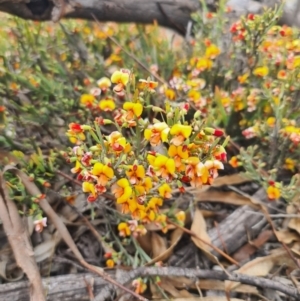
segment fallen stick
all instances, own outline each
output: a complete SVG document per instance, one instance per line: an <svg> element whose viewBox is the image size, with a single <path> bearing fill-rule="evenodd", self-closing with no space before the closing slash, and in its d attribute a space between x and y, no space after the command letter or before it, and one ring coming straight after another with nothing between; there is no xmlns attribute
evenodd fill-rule
<svg viewBox="0 0 300 301"><path fill-rule="evenodd" d="M184 277L197 280L198 279L212 279L225 281L228 280L250 285L257 287L272 289L282 293L295 299L300 301L300 293L296 288L282 284L280 281L234 273L230 274L229 275L223 272L211 270L190 269L186 269L174 267L143 267L123 273L122 272L123 278L121 282L124 285L139 277L154 276L161 276ZM50 277L43 280L43 284L47 291L47 301L54 301L59 300L70 301L89 300L85 279L93 279L94 283L94 294L100 294L107 287L107 282L100 277L90 273L85 274L78 274ZM16 300L21 301L29 301L29 293L28 289L29 285L28 281L23 281L21 282L11 283L0 285L0 301L7 301Z"/></svg>
<svg viewBox="0 0 300 301"><path fill-rule="evenodd" d="M264 216L260 216L254 213L260 210L248 205L244 205L246 206L239 207L226 218L216 227L209 230L208 233L211 239L211 243L215 246L223 250L224 250L224 246L228 254L232 254L249 241L249 233L251 238L255 238L261 231L263 227L267 224L267 220ZM267 197L264 189L259 189L252 197L248 197L259 202L262 204L267 204L263 202L267 199ZM214 255L219 256L218 253Z"/></svg>
<svg viewBox="0 0 300 301"><path fill-rule="evenodd" d="M230 214L215 227L208 230L208 234L211 239L211 244L217 249L221 250L229 255L233 254L235 252L248 242L250 233L250 239L255 239L267 223L266 217L255 213L259 212L259 206L244 205L244 206L239 207ZM195 259L192 255L194 252L194 244L192 241L181 247L178 256L175 252L168 261L172 265L177 265L178 260L183 256L187 259L186 263L187 263L186 267L190 267L190 263ZM263 189L259 189L251 198L261 202L267 198ZM212 254L218 258L222 258L222 254L213 250ZM204 199L200 201L206 201ZM273 210L269 211L273 213ZM195 199L196 203L197 199Z"/></svg>
<svg viewBox="0 0 300 301"><path fill-rule="evenodd" d="M68 301L81 301L90 300L88 294L87 290L87 286L85 280L92 279L94 283L93 288L94 295L95 294L99 293L107 286L107 282L102 278L96 275L88 273L89 274L79 274L65 275L46 278L42 279L43 286L45 289L47 296L47 301L55 301L59 300ZM0 285L0 301L29 301L29 285L28 281L20 281Z"/></svg>
<svg viewBox="0 0 300 301"><path fill-rule="evenodd" d="M211 270L191 269L180 268L174 267L142 267L135 270L130 271L127 273L128 281L129 281L138 277L151 276L170 276L181 277L179 276L195 279L207 279L228 280L241 283L250 285L262 288L272 289L283 293L300 301L300 293L296 288L287 286L278 281L276 281L259 277L250 276L242 274L232 273L230 274L223 272Z"/></svg>

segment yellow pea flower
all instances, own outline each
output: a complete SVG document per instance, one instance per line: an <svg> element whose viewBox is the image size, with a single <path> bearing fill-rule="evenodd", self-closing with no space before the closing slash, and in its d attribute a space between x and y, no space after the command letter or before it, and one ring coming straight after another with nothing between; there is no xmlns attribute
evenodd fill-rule
<svg viewBox="0 0 300 301"><path fill-rule="evenodd" d="M184 211L179 211L179 212L175 214L176 219L183 224L186 218L186 215Z"/></svg>
<svg viewBox="0 0 300 301"><path fill-rule="evenodd" d="M209 70L211 69L213 65L213 61L207 58L199 58L196 65L196 68L200 70L200 71Z"/></svg>
<svg viewBox="0 0 300 301"><path fill-rule="evenodd" d="M272 185L270 185L267 189L267 194L269 199L271 200L275 200L279 198L281 194L280 195L280 191L279 188L276 187Z"/></svg>
<svg viewBox="0 0 300 301"><path fill-rule="evenodd" d="M165 92L165 96L170 100L175 100L176 96L176 94L174 90L172 89L166 89Z"/></svg>
<svg viewBox="0 0 300 301"><path fill-rule="evenodd" d="M207 58L212 59L216 58L221 52L219 48L214 44L212 44L206 48L205 55Z"/></svg>
<svg viewBox="0 0 300 301"><path fill-rule="evenodd" d="M185 146L179 145L181 146L170 145L168 152L169 157L174 158L175 162L175 167L176 165L177 170L181 171L184 170L184 165L182 161L182 159L187 159L189 156L188 148Z"/></svg>
<svg viewBox="0 0 300 301"><path fill-rule="evenodd" d="M187 94L189 100L195 102L193 103L197 103L201 101L201 93L199 91L192 89L188 92L188 96Z"/></svg>
<svg viewBox="0 0 300 301"><path fill-rule="evenodd" d="M143 108L142 104L139 103L125 102L123 106L123 109L128 112L127 119L133 119L134 116L139 117L141 116L143 109Z"/></svg>
<svg viewBox="0 0 300 301"><path fill-rule="evenodd" d="M172 196L171 191L172 193L172 191L171 187L167 184L166 183L162 185L158 188L158 189L160 196L164 198L171 198Z"/></svg>
<svg viewBox="0 0 300 301"><path fill-rule="evenodd" d="M201 162L196 165L196 171L195 176L192 180L191 182L191 186L196 187L201 187L203 183L204 184L211 184L211 179L208 168L202 163Z"/></svg>
<svg viewBox="0 0 300 301"><path fill-rule="evenodd" d="M170 131L171 136L176 136L170 141L176 146L177 146L181 145L184 141L186 139L191 135L192 131L192 127L187 125L186 125L177 124L173 125Z"/></svg>
<svg viewBox="0 0 300 301"><path fill-rule="evenodd" d="M296 56L293 61L292 66L293 67L289 69L293 69L296 68L300 66L300 56Z"/></svg>
<svg viewBox="0 0 300 301"><path fill-rule="evenodd" d="M74 173L79 173L82 169L80 162L77 160L75 164L75 167L71 169L71 172Z"/></svg>
<svg viewBox="0 0 300 301"><path fill-rule="evenodd" d="M83 105L87 107L92 107L95 101L95 96L91 94L83 94L82 96L81 94L80 103Z"/></svg>
<svg viewBox="0 0 300 301"><path fill-rule="evenodd" d="M130 152L131 148L131 147L130 143L127 142L125 137L123 137L121 133L117 131L115 131L106 137L106 138L109 145L112 149L113 151L118 153L121 152L127 153Z"/></svg>
<svg viewBox="0 0 300 301"><path fill-rule="evenodd" d="M284 168L292 171L293 172L295 171L296 165L296 161L290 158L286 158L285 161Z"/></svg>
<svg viewBox="0 0 300 301"><path fill-rule="evenodd" d="M269 68L266 66L262 66L264 67L259 67L255 69L254 68L253 74L260 77L264 77L268 75L269 71Z"/></svg>
<svg viewBox="0 0 300 301"><path fill-rule="evenodd" d="M108 259L106 262L106 266L109 268L113 268L115 265L114 261L112 259Z"/></svg>
<svg viewBox="0 0 300 301"><path fill-rule="evenodd" d="M111 99L104 99L106 100L101 100L99 104L99 108L104 111L112 111L114 110L116 106L114 101Z"/></svg>
<svg viewBox="0 0 300 301"><path fill-rule="evenodd" d="M189 80L188 81L187 79L186 84L194 89L200 89L200 90L204 88L206 84L206 81L204 79L200 78L194 78Z"/></svg>
<svg viewBox="0 0 300 301"><path fill-rule="evenodd" d="M277 78L283 80L287 79L287 72L284 70L280 70L279 72L278 70L277 77Z"/></svg>
<svg viewBox="0 0 300 301"><path fill-rule="evenodd" d="M141 181L145 178L145 170L143 166L141 165L130 165L128 170L126 172L127 177L128 177L131 184L135 184Z"/></svg>
<svg viewBox="0 0 300 301"><path fill-rule="evenodd" d="M268 117L267 121L266 122L268 126L273 127L274 127L276 122L276 118L274 117Z"/></svg>
<svg viewBox="0 0 300 301"><path fill-rule="evenodd" d="M147 219L151 222L155 220L156 216L155 212L153 211L155 210L148 210L147 213Z"/></svg>
<svg viewBox="0 0 300 301"><path fill-rule="evenodd" d="M123 237L130 236L131 232L131 231L127 223L123 222L121 222L118 226L119 236Z"/></svg>
<svg viewBox="0 0 300 301"><path fill-rule="evenodd" d="M111 82L117 85L113 88L113 90L118 96L123 97L125 96L125 91L124 89L125 87L129 81L130 73L130 71L126 69L121 69L120 71L116 71L112 74L111 78Z"/></svg>
<svg viewBox="0 0 300 301"><path fill-rule="evenodd" d="M154 89L158 86L158 82L156 82L148 80L140 79L139 82L139 88L142 89L148 89L150 91L154 91Z"/></svg>
<svg viewBox="0 0 300 301"><path fill-rule="evenodd" d="M239 162L237 157L236 156L232 156L228 163L234 168L237 168L239 166Z"/></svg>
<svg viewBox="0 0 300 301"><path fill-rule="evenodd" d="M111 83L110 79L106 77L103 77L97 81L97 84L99 88L103 91L106 91L110 86L111 88Z"/></svg>
<svg viewBox="0 0 300 301"><path fill-rule="evenodd" d="M169 156L171 157L175 157L177 156L183 159L187 159L189 155L188 153L188 149L186 147L179 145L181 146L170 145L168 152Z"/></svg>
<svg viewBox="0 0 300 301"><path fill-rule="evenodd" d="M240 84L243 84L247 82L249 75L249 73L246 73L240 76L238 76L238 80Z"/></svg>
<svg viewBox="0 0 300 301"><path fill-rule="evenodd" d="M152 197L149 201L147 205L147 210L151 209L152 210L155 212L158 212L158 207L161 207L163 204L163 199L161 198L156 197ZM163 193L165 188L161 188L162 192Z"/></svg>
<svg viewBox="0 0 300 301"><path fill-rule="evenodd" d="M94 196L96 195L95 188L93 183L87 182L86 181L82 183L82 188L83 192L88 192L94 195Z"/></svg>
<svg viewBox="0 0 300 301"><path fill-rule="evenodd" d="M94 202L96 200L97 196L94 184L86 181L82 183L82 191L85 192L90 193L87 199L90 202Z"/></svg>
<svg viewBox="0 0 300 301"><path fill-rule="evenodd" d="M153 166L154 166L154 161L155 163L156 156L152 155L153 154L148 154L147 157L147 159L150 165Z"/></svg>
<svg viewBox="0 0 300 301"><path fill-rule="evenodd" d="M162 155L160 155L155 158L154 163L153 165L156 171L156 175L166 179L171 178L175 173L175 160Z"/></svg>
<svg viewBox="0 0 300 301"><path fill-rule="evenodd" d="M132 189L129 182L126 178L123 178L119 180L112 186L112 192L115 196L117 199L117 203L120 204L127 202L129 202L128 201L132 195L133 190Z"/></svg>
<svg viewBox="0 0 300 301"><path fill-rule="evenodd" d="M146 177L141 185L145 188L146 193L148 193L153 186L152 181L153 180L149 177Z"/></svg>
<svg viewBox="0 0 300 301"><path fill-rule="evenodd" d="M98 179L97 181L99 185L104 186L108 183L108 181L112 179L114 176L114 172L112 168L99 162L96 162L94 165L91 173L94 175L98 177Z"/></svg>
<svg viewBox="0 0 300 301"><path fill-rule="evenodd" d="M147 289L147 285L145 284L141 278L139 278L134 280L133 279L132 285L135 289L135 293L137 294L141 294Z"/></svg>
<svg viewBox="0 0 300 301"><path fill-rule="evenodd" d="M129 77L130 73L128 70L122 69L120 70L122 71L116 71L112 74L111 78L111 82L115 84L123 84L121 85L126 86L129 81Z"/></svg>
<svg viewBox="0 0 300 301"><path fill-rule="evenodd" d="M186 176L189 177L190 181L192 187L200 187L204 184L209 184L210 182L210 177L208 169L203 163L201 163L198 157L189 157L186 161L187 166L186 167Z"/></svg>
<svg viewBox="0 0 300 301"><path fill-rule="evenodd" d="M148 127L150 128L145 129L144 134L145 139L149 141L152 146L156 146L160 144L162 142L166 142L168 139L168 134L170 130L168 126L165 122L159 122Z"/></svg>

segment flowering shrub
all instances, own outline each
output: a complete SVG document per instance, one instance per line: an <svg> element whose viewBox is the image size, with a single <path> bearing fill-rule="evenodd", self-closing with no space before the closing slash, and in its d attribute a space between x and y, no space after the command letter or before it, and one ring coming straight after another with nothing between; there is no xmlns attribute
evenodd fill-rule
<svg viewBox="0 0 300 301"><path fill-rule="evenodd" d="M92 125L74 123L70 123L67 134L72 142L76 144L67 158L70 162L76 162L72 172L77 174L77 179L82 181L82 191L88 193L87 201L91 203L95 202L99 196L109 190L115 197L116 204L120 205L122 214L130 214L132 219L137 221L141 224L131 221L120 223L118 227L120 236L137 235L146 231L142 223L154 222L160 225L163 231L167 231L167 216L159 211L164 201L172 198L172 193L176 189L183 193L187 184L197 188L203 185L209 185L218 174L218 170L223 168L223 163L226 159L225 145L229 140L220 140L223 135L221 130L206 127L199 113L195 113L191 122L186 122L186 117L189 112L189 104L185 102L174 105L167 100L163 108L149 104L148 98L154 95L158 83L142 79L135 83L135 75L128 70L122 69L113 73L111 77L111 83L106 79L106 85L103 98L99 100L99 106L108 99L113 104L124 98L122 109L116 109L115 105L110 106L111 110L102 110L111 114L106 117L96 117ZM106 125L113 126L114 130L108 135L103 134L101 128ZM183 221L182 212L174 216L179 221ZM90 103L82 102L86 106L92 110ZM108 88L115 83L112 90L114 94ZM151 113L156 113L152 118ZM86 98L84 94L81 99Z"/></svg>
<svg viewBox="0 0 300 301"><path fill-rule="evenodd" d="M299 29L276 25L280 11L267 11L261 15L250 14L234 22L230 21L230 8L221 7L216 13L205 11L194 15L194 30L184 39L172 38L156 26L99 24L82 21L63 21L60 27L48 23L26 22L17 19L1 26L0 45L3 54L0 58L0 145L2 149L22 151L13 153L18 159L18 167L27 172L43 193L30 198L18 177L6 173L5 178L9 192L23 215L33 215L35 230L41 232L48 224L38 204L51 188L72 205L77 191L72 184L81 184L80 188L86 195L88 208L96 208L101 198L114 198L113 206L105 206L108 231L103 239L113 249L104 254L106 266L111 268L120 263L134 267L148 263L151 259L137 243L151 226L166 232L173 222L184 225L186 212L176 207L174 200L178 193L184 193L187 187L198 188L211 183L221 169L226 168L226 156L231 166L247 173L250 178L264 187L271 202L283 197L288 202L298 193L300 127L299 120L299 88L300 52ZM77 181L65 175L68 180L62 188L58 172L71 170ZM138 279L132 283L137 293L142 293L146 288L144 280ZM59 160L62 153L66 160ZM66 161L72 165L65 166Z"/></svg>
<svg viewBox="0 0 300 301"><path fill-rule="evenodd" d="M295 192L294 179L287 186L278 181L278 173L284 169L294 173L298 172L297 159L299 152L299 122L296 117L299 112L297 104L299 68L299 51L298 30L287 26L276 26L279 11L267 11L262 15L248 15L233 23L229 29L232 41L228 47L221 42L230 14L230 8L222 8L216 13L206 12L194 15L195 23L195 34L188 39L187 51L183 52L178 39L172 46L172 51L163 51L171 47L168 39L159 34L157 26L145 27L146 36L141 28L133 25L126 27L107 24L101 28L94 24L67 22L64 33L46 24L17 21L7 29L3 26L1 44L5 55L0 61L1 90L5 97L1 101L1 145L15 150L14 141L22 141L24 151L29 154L44 146L40 141L36 147L31 137L24 139L21 130L24 122L30 133L38 127L39 136L43 139L49 134L54 137L70 124L68 135L71 142L77 144L77 154L72 154L75 165L72 171L82 175L83 171L91 173L94 182L90 179L84 182L83 189L89 193L89 200L96 199L105 189L114 193L118 199L122 187L128 194L132 188L131 197L148 204L146 210L144 204L127 212L145 216L141 219L155 220L159 216L157 210L176 187L182 191L185 183L197 187L202 183L208 184L214 176L212 171L222 166L213 160L225 161L223 148L210 150L208 146L215 142L210 138L219 133L208 128L222 128L224 132L247 147L240 156L230 157L230 163L235 167L244 167L251 178L261 183L269 193L270 199L277 199L280 195L289 200ZM114 35L126 51L132 51L149 66L148 73L144 72L136 61L130 60L118 45L112 45L109 39ZM26 54L13 49L19 49L25 39L27 48L39 49L42 60L35 58L37 65L28 65ZM22 165L38 182L53 183L56 177L49 178L42 172L31 168L24 159ZM69 43L58 44L70 33L87 46L82 52L80 46L75 52L68 48ZM97 129L103 127L105 122L107 130L101 131L106 153L100 160L97 156L103 146L95 138L99 139ZM16 97L23 95L24 91L30 91L30 102L20 107ZM83 144L92 147L90 160L97 160L99 164L84 165L84 160L89 161L88 152L81 150ZM140 79L135 84L135 77L128 71L119 68L134 68L136 78L145 78L151 73L155 81ZM58 38L56 47L47 46L50 51L42 51L54 35ZM50 146L55 154L57 145L65 147L66 142L59 134L59 141ZM116 169L119 159L126 154L125 165L120 164L123 174L118 174ZM139 43L127 42L127 32L144 47L142 51ZM194 141L197 127L201 128L202 137ZM205 150L200 157L196 150L199 144ZM16 119L12 107L20 112L21 119ZM114 70L112 78L108 78L107 68ZM146 51L149 45L155 46L156 52ZM163 148L153 156L150 149ZM92 118L96 123L87 123L91 128L82 126ZM122 205L124 211L131 204L132 200ZM103 54L103 65L98 59L97 53ZM149 175L149 165L153 168L153 175ZM84 50L89 53L87 61L84 55ZM6 41L19 45L12 47ZM197 121L192 120L196 111ZM84 68L84 75L78 71ZM128 229L135 227L127 224ZM67 74L74 74L73 79ZM44 34L38 35L40 29ZM149 204L150 196L154 198ZM58 86L57 81L64 83ZM256 144L257 148L251 149Z"/></svg>
<svg viewBox="0 0 300 301"><path fill-rule="evenodd" d="M261 15L250 14L233 23L230 27L231 39L229 46L221 43L223 32L229 17L230 9L226 8L216 14L208 12L204 14L195 15L196 29L195 38L190 40L191 48L191 56L185 60L179 61L169 82L171 89L165 85L159 89L170 101L176 99L187 99L191 107L195 108L213 127L221 127L232 137L233 141L240 141L242 146L246 146L239 157L234 156L229 160L233 167L243 167L249 176L263 185L266 189L270 200L275 200L282 196L287 200L297 193L298 189L294 184L297 178L293 177L288 185L284 185L277 180L284 169L294 173L298 172L297 159L299 155L299 133L300 126L297 117L300 113L298 104L299 86L299 30L285 25L281 26L275 25L281 10L270 10ZM258 146L251 149L254 145Z"/></svg>
<svg viewBox="0 0 300 301"><path fill-rule="evenodd" d="M300 127L297 118L299 111L298 101L300 69L299 58L299 30L291 27L273 25L279 13L275 12L268 12L262 16L250 15L233 24L230 29L232 33L236 48L246 55L247 61L244 74L238 77L239 86L233 93L239 95L241 104L235 109L246 115L240 122L243 137L258 144L259 148L250 146L247 151L243 149L239 158L249 175L254 179L262 183L265 187L270 200L275 200L282 196L287 200L292 198L299 191L295 184L298 176L292 177L289 185L284 185L277 180L283 169L288 170L293 174L298 171L297 160L299 156L299 134ZM237 166L237 162L234 157L231 165Z"/></svg>

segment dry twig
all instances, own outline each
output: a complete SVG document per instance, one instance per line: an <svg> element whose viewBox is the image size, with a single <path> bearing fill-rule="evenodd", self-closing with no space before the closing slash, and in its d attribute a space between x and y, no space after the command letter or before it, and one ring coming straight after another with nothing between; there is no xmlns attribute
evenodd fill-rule
<svg viewBox="0 0 300 301"><path fill-rule="evenodd" d="M208 242L204 240L197 235L193 232L190 230L179 225L175 223L170 220L168 220L168 224L169 223L180 229L186 233L202 242L210 247L215 251L221 255L225 258L230 262L235 265L239 266L239 263L236 261L231 257L222 251L222 250Z"/></svg>
<svg viewBox="0 0 300 301"><path fill-rule="evenodd" d="M23 224L16 205L9 197L5 185L4 179L2 174L0 174L0 218L3 224L4 229L7 236L15 257L16 261L18 265L26 274L29 280L30 284L30 297L31 301L42 301L46 300L42 283L38 267L34 258L34 254L29 238L26 227L25 228Z"/></svg>
<svg viewBox="0 0 300 301"><path fill-rule="evenodd" d="M191 269L172 267L142 267L134 270L128 271L126 275L127 279L121 282L124 284L130 281L139 277L154 276L164 276L185 277L195 279L215 279L224 281L227 280L238 282L262 288L266 288L276 290L296 299L296 300L300 300L300 292L295 288L287 286L278 281L271 280L263 278L250 276L249 275L233 273L232 274L228 274L224 272L209 270Z"/></svg>

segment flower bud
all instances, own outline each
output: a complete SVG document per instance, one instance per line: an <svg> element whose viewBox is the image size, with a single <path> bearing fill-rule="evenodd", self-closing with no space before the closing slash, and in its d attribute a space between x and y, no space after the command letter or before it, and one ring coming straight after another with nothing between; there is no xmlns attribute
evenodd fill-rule
<svg viewBox="0 0 300 301"><path fill-rule="evenodd" d="M179 212L175 214L175 216L178 221L183 223L185 221L186 217L186 215L184 211L179 211Z"/></svg>
<svg viewBox="0 0 300 301"><path fill-rule="evenodd" d="M108 252L104 254L104 256L107 260L108 259L112 257L112 253L110 252Z"/></svg>
<svg viewBox="0 0 300 301"><path fill-rule="evenodd" d="M152 106L152 110L155 112L166 112L161 108L156 106Z"/></svg>
<svg viewBox="0 0 300 301"><path fill-rule="evenodd" d="M89 150L92 151L92 152L101 150L101 146L99 145L94 145L90 147Z"/></svg>
<svg viewBox="0 0 300 301"><path fill-rule="evenodd" d="M183 109L184 114L186 114L190 107L189 103L184 103L181 107L182 111Z"/></svg>
<svg viewBox="0 0 300 301"><path fill-rule="evenodd" d="M93 128L91 126L87 125L83 125L80 127L84 130L90 130Z"/></svg>
<svg viewBox="0 0 300 301"><path fill-rule="evenodd" d="M103 124L106 125L113 124L113 122L111 120L107 119L103 119Z"/></svg>
<svg viewBox="0 0 300 301"><path fill-rule="evenodd" d="M174 113L172 112L170 112L167 114L167 118L170 119L174 117Z"/></svg>
<svg viewBox="0 0 300 301"><path fill-rule="evenodd" d="M160 286L162 282L160 277L158 276L156 276L155 279L155 283L159 286ZM156 266L161 267L163 266L163 262L161 261L160 261L156 263Z"/></svg>
<svg viewBox="0 0 300 301"><path fill-rule="evenodd" d="M37 178L37 180L36 181L40 183L42 186L47 187L51 187L51 184L45 180L41 178Z"/></svg>
<svg viewBox="0 0 300 301"><path fill-rule="evenodd" d="M211 134L217 137L221 137L225 134L224 133L221 129L215 129L207 127L203 129L205 130L204 131L208 134Z"/></svg>
<svg viewBox="0 0 300 301"><path fill-rule="evenodd" d="M29 179L31 182L34 181L35 177L36 176L32 173L33 174L29 174Z"/></svg>

